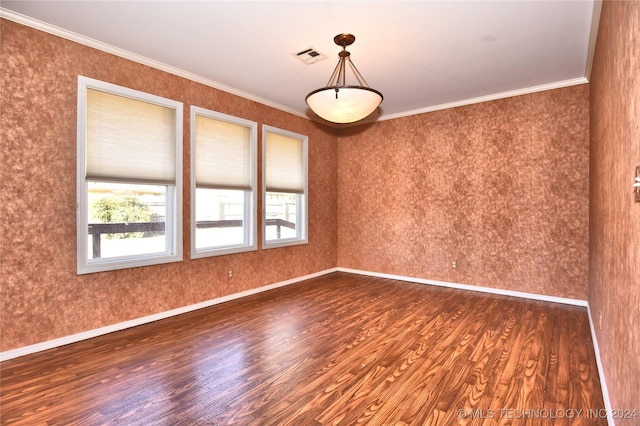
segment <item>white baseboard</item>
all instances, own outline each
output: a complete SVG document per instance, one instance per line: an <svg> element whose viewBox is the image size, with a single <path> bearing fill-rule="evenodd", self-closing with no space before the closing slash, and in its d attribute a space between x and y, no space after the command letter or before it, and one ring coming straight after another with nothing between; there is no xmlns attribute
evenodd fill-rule
<svg viewBox="0 0 640 426"><path fill-rule="evenodd" d="M337 271L371 276L431 285L479 292L537 300L558 303L566 304L584 307L588 307L588 303L586 300L566 298L544 295L540 294L523 292L472 285L440 281L404 276L366 271L338 267Z"/></svg>
<svg viewBox="0 0 640 426"><path fill-rule="evenodd" d="M336 267L284 281L279 282L242 292L163 312L60 338L3 352L0 352L0 362L106 334L182 314L229 301L314 278L334 272L343 272L437 286L509 296L586 307L587 309L591 333L607 416L608 425L614 426L611 405L603 371L592 315L587 300L566 298L486 287L425 279L346 268Z"/></svg>
<svg viewBox="0 0 640 426"><path fill-rule="evenodd" d="M0 362L22 356L46 350L128 328L163 319L255 294L338 271L350 273L398 280L431 285L510 296L588 307L587 302L583 300L564 298L478 286L439 281L382 273L337 267L249 290L218 298L135 319L39 343L7 351L0 352Z"/></svg>
<svg viewBox="0 0 640 426"><path fill-rule="evenodd" d="M279 282L234 294L213 299L163 312L91 330L31 345L7 351L0 352L0 362L26 355L46 350L106 334L178 315L211 306L262 292L324 275L329 273L336 272L338 268L333 268L280 282Z"/></svg>
<svg viewBox="0 0 640 426"><path fill-rule="evenodd" d="M596 335L593 320L589 306L588 301L584 300L558 297L538 294L485 287L432 280L381 273L344 268L338 267L337 271L378 277L444 287L481 292L499 295L503 295L550 302L566 304L583 307L587 308L590 330L592 338L595 355L607 417L608 426L616 426L612 416L612 408L606 383Z"/></svg>
<svg viewBox="0 0 640 426"><path fill-rule="evenodd" d="M595 331L596 331L591 312L590 307L587 307L591 333L592 339L599 376L607 417L607 421L609 426L615 426L615 422L612 416L613 412L611 402L609 396L608 389L606 385L604 371L600 355L600 352Z"/></svg>

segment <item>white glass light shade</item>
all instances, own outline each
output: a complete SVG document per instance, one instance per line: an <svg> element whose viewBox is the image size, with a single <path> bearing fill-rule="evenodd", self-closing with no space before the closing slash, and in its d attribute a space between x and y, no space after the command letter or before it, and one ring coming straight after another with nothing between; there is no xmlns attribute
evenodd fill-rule
<svg viewBox="0 0 640 426"><path fill-rule="evenodd" d="M308 94L305 100L312 111L325 120L336 123L350 123L361 120L369 115L379 106L383 99L381 93L371 88L359 86L344 86L340 87L326 87L314 91Z"/></svg>

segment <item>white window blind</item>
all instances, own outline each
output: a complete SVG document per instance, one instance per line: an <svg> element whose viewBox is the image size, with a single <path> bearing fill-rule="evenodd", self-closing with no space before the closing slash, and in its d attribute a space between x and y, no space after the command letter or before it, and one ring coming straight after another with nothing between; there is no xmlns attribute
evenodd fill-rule
<svg viewBox="0 0 640 426"><path fill-rule="evenodd" d="M176 135L175 110L168 107L99 90L87 88L86 123L86 180L94 180L123 181L145 183L174 184L176 177Z"/></svg>
<svg viewBox="0 0 640 426"><path fill-rule="evenodd" d="M266 132L265 151L265 169L265 179L266 191L271 192L294 193L304 193L304 172L303 141L297 138L276 133Z"/></svg>
<svg viewBox="0 0 640 426"><path fill-rule="evenodd" d="M243 125L200 115L196 115L196 134L195 179L197 188L247 190L252 190L251 149L251 128Z"/></svg>

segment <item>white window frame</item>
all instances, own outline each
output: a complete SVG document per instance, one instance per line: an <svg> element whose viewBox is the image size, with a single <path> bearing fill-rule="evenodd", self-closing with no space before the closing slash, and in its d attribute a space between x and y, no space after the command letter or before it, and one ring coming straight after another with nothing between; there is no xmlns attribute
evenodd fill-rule
<svg viewBox="0 0 640 426"><path fill-rule="evenodd" d="M77 274L83 274L183 261L182 247L183 243L182 232L182 186L183 104L177 101L78 75L77 118L77 240ZM86 174L86 117L87 89L94 89L122 96L163 106L175 110L175 185L167 185L167 200L165 224L165 232L166 246L164 252L95 259L88 259L88 184L85 178Z"/></svg>
<svg viewBox="0 0 640 426"><path fill-rule="evenodd" d="M191 258L195 259L205 257L231 254L257 250L257 147L257 123L252 121L195 106L191 106L190 118L191 148ZM251 191L246 191L244 199L244 221L243 225L244 235L244 240L243 244L213 247L196 248L196 205L197 201L196 192L196 115L198 115L247 127L250 129L250 145Z"/></svg>
<svg viewBox="0 0 640 426"><path fill-rule="evenodd" d="M296 133L268 125L262 125L262 248L267 249L299 245L308 243L308 136ZM303 194L296 194L296 237L269 241L266 238L266 192L266 145L267 133L273 133L298 139L302 142L303 168Z"/></svg>

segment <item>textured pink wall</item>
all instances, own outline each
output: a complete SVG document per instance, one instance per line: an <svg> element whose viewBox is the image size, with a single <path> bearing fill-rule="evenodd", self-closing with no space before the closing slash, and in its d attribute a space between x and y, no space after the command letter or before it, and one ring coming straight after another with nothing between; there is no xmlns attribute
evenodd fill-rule
<svg viewBox="0 0 640 426"><path fill-rule="evenodd" d="M338 145L338 266L343 267L586 300L588 274L589 106L587 85L572 87L381 122L370 126L343 130ZM453 261L458 262L456 271L450 266Z"/></svg>
<svg viewBox="0 0 640 426"><path fill-rule="evenodd" d="M5 20L1 20L2 111L1 124L2 149L0 225L1 329L0 350L4 351L160 312L334 267L336 263L337 225L336 170L337 160L336 137L334 132L302 118L160 71ZM184 102L184 261L178 263L76 276L75 244L76 102L77 75L83 75ZM195 260L189 260L189 105L196 105L282 128L309 136L309 244L300 246ZM232 268L235 276L229 280L225 274Z"/></svg>
<svg viewBox="0 0 640 426"><path fill-rule="evenodd" d="M640 276L640 203L634 203L631 186L635 175L635 167L640 165L640 2L604 1L602 10L591 82L591 162L590 259L589 302L594 321L607 384L613 408L640 410ZM636 424L637 418L630 422L617 419L616 424Z"/></svg>

